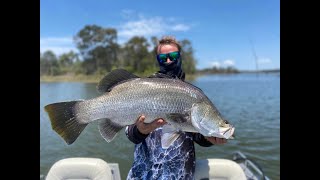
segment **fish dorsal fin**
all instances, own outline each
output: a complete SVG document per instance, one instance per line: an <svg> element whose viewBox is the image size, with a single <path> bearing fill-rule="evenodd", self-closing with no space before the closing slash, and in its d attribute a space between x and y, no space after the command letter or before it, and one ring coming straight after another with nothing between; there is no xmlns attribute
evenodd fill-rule
<svg viewBox="0 0 320 180"><path fill-rule="evenodd" d="M113 86L114 86L123 81L124 81L135 78L139 78L139 77L123 69L115 69L109 73L104 77L101 79L97 86L97 88L98 92L103 93L111 90Z"/></svg>

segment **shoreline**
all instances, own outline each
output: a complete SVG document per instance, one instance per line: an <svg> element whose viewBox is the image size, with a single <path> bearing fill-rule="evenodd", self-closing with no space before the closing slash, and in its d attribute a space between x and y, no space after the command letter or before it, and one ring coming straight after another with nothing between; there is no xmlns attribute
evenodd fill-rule
<svg viewBox="0 0 320 180"><path fill-rule="evenodd" d="M40 83L60 82L75 82L92 83L97 83L105 76L101 75L60 75L58 76L40 76ZM186 81L191 81L203 75L193 74L195 75L187 75L186 77ZM145 76L139 76L142 77L147 77Z"/></svg>
<svg viewBox="0 0 320 180"><path fill-rule="evenodd" d="M95 75L89 75L91 76L85 75L60 75L56 76L40 76L40 83L43 82L77 82L94 83L98 83L100 79L104 78L103 77L101 74L101 76Z"/></svg>
<svg viewBox="0 0 320 180"><path fill-rule="evenodd" d="M97 83L106 75L81 75L83 74L77 75L68 74L64 75L52 76L43 75L45 76L40 76L40 83L43 82L76 82L93 83ZM225 74L223 75L230 74L239 74L237 73L197 73L195 74L190 74L186 75L186 81L192 81L199 77L204 76L210 74L214 75L215 74ZM259 72L262 74L272 74L272 73L276 74L278 73L272 72ZM144 77L146 77L150 75L137 74L137 76ZM257 73L255 72L239 72L242 73Z"/></svg>

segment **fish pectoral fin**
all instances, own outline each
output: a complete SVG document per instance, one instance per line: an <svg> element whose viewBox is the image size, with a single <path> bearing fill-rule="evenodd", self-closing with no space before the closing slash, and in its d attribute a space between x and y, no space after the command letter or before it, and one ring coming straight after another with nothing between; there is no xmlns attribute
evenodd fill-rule
<svg viewBox="0 0 320 180"><path fill-rule="evenodd" d="M162 132L163 134L168 133L175 133L176 132L176 128L172 125L167 123L168 124L163 125L162 128Z"/></svg>
<svg viewBox="0 0 320 180"><path fill-rule="evenodd" d="M99 124L99 130L101 135L107 142L111 142L117 134L124 126L122 126L113 122L109 119L105 118L107 119L101 119L100 123Z"/></svg>
<svg viewBox="0 0 320 180"><path fill-rule="evenodd" d="M115 69L109 73L104 77L101 79L97 86L97 88L98 92L102 93L109 92L112 88L114 86L120 83L120 82L135 78L139 78L139 77L123 69Z"/></svg>
<svg viewBox="0 0 320 180"><path fill-rule="evenodd" d="M178 132L169 132L167 133L163 133L163 135L161 137L161 144L163 149L167 149L172 143L173 145L173 143L180 135L180 133Z"/></svg>
<svg viewBox="0 0 320 180"><path fill-rule="evenodd" d="M175 123L184 123L188 121L189 115L187 113L183 114L179 113L169 113L171 114L167 114L167 118L171 120Z"/></svg>

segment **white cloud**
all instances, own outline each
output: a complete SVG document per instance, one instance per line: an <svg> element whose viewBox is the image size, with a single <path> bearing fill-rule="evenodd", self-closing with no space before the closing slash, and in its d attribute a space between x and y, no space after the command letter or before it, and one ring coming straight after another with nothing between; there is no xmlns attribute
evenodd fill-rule
<svg viewBox="0 0 320 180"><path fill-rule="evenodd" d="M210 67L214 67L219 68L221 65L221 63L217 61L213 61L209 63L210 65Z"/></svg>
<svg viewBox="0 0 320 180"><path fill-rule="evenodd" d="M121 26L118 33L120 37L123 36L129 38L133 37L134 36L146 36L155 35L163 32L163 23L161 18L159 17L154 17L156 18L145 19L143 18L137 21L130 21Z"/></svg>
<svg viewBox="0 0 320 180"><path fill-rule="evenodd" d="M44 38L40 39L40 45L46 45L51 44L49 45L56 44L64 44L62 45L71 44L72 42L72 38L66 37L56 38L58 37L51 37L47 38Z"/></svg>
<svg viewBox="0 0 320 180"><path fill-rule="evenodd" d="M258 64L268 64L272 63L271 59L269 58L259 58L258 60Z"/></svg>
<svg viewBox="0 0 320 180"><path fill-rule="evenodd" d="M126 19L132 18L132 17L136 15L136 14L134 10L127 9L125 9L121 11L121 16Z"/></svg>
<svg viewBox="0 0 320 180"><path fill-rule="evenodd" d="M216 60L209 62L209 66L212 67L220 68L221 67L227 67L234 66L235 64L234 60L228 59L220 61Z"/></svg>
<svg viewBox="0 0 320 180"><path fill-rule="evenodd" d="M126 22L122 24L116 28L118 33L118 43L121 45L128 40L134 36L144 36L149 42L151 36L161 37L161 36L175 32L188 31L191 27L191 25L180 23L175 18L171 17L146 17L142 14L140 14L133 10L127 9L121 10L121 15ZM48 37L40 39L40 51L43 52L47 50L51 50L57 55L61 55L62 53L66 53L72 50L78 53L78 51L73 41L72 37Z"/></svg>
<svg viewBox="0 0 320 180"><path fill-rule="evenodd" d="M189 26L182 24L178 24L172 27L173 32L174 31L187 31L191 28Z"/></svg>
<svg viewBox="0 0 320 180"><path fill-rule="evenodd" d="M60 55L64 53L70 52L71 50L75 52L78 52L74 44L73 43L72 37L49 37L45 38L40 38L40 52L42 52L42 53L48 50L49 50L53 51L56 55Z"/></svg>
<svg viewBox="0 0 320 180"><path fill-rule="evenodd" d="M223 61L223 65L228 66L226 67L232 66L236 65L235 64L233 60L228 59Z"/></svg>
<svg viewBox="0 0 320 180"><path fill-rule="evenodd" d="M183 31L187 31L192 27L186 24L179 23L173 18L151 17L144 17L143 15L139 15L137 19L129 21L121 25L118 29L118 33L120 44L126 41L134 36L142 36L148 39L152 36L154 36L158 37L163 35L164 34L168 34L171 32Z"/></svg>

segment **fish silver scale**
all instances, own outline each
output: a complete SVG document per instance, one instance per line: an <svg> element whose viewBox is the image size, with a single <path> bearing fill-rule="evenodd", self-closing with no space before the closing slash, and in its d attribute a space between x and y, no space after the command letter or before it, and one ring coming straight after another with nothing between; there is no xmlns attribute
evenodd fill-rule
<svg viewBox="0 0 320 180"><path fill-rule="evenodd" d="M135 123L135 122L139 115L144 114L146 117L145 122L148 123L157 118L165 118L167 113L182 113L191 108L193 103L201 101L205 101L211 103L203 93L197 88L180 80L153 78L138 78L120 84L113 87L111 91L104 94L98 97L80 102L76 108L76 115L79 122L89 123L95 120L106 118L110 119L120 125L127 125Z"/></svg>

